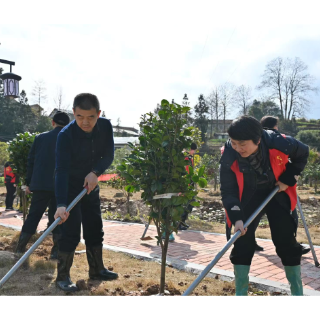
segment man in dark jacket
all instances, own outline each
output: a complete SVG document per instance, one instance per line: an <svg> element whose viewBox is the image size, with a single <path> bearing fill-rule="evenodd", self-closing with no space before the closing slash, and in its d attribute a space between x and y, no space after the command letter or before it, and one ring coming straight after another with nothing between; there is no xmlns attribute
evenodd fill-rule
<svg viewBox="0 0 320 320"><path fill-rule="evenodd" d="M279 127L278 123L279 121L278 117L276 117L267 115L262 118L261 118L260 122L262 126L265 130L275 130L279 131ZM295 222L296 226L296 230L297 232L298 224L298 216L296 208L292 211L292 216ZM311 249L309 248L307 248L301 245L302 253L303 255L308 253ZM263 251L263 248L257 245L256 243L256 251Z"/></svg>
<svg viewBox="0 0 320 320"><path fill-rule="evenodd" d="M57 287L65 291L76 291L78 287L70 281L70 269L72 265L75 250L80 240L81 222L83 229L83 236L85 240L87 258L89 266L89 275L90 279L107 280L117 279L118 275L108 270L104 267L102 256L103 237L104 233L101 215L98 178L112 163L114 156L113 130L110 121L104 118L99 118L101 112L99 102L96 96L88 93L76 95L73 105L75 119L59 133L57 141L56 156L55 191L56 192L57 208L55 219L61 217L62 229L62 237L59 243L58 261L58 273L56 281ZM82 191L86 185L89 191L72 210L70 214L66 210L68 204Z"/></svg>
<svg viewBox="0 0 320 320"><path fill-rule="evenodd" d="M243 228L244 223L271 192L275 185L279 186L279 191L271 200L260 214L266 213L269 221L273 241L276 247L276 251L284 266L287 278L290 284L292 295L303 295L300 264L302 252L300 244L295 239L295 224L291 214L296 205L297 200L296 187L296 176L300 175L306 164L309 153L308 147L290 136L285 137L276 131L263 130L259 121L252 117L243 116L233 121L228 130L229 140L225 146L220 162L220 174L222 201L225 209L229 226L234 225L234 232L240 230L242 235L235 243L229 259L234 265L236 289L236 295L247 295L249 279L248 275L255 248L255 233L260 217L256 218L247 229Z"/></svg>
<svg viewBox="0 0 320 320"><path fill-rule="evenodd" d="M54 188L55 152L56 143L57 137L62 128L68 124L70 120L68 114L59 111L53 116L52 125L54 129L48 132L42 133L36 136L28 156L26 184L26 194L33 193L29 213L22 229L16 249L16 253L22 253L26 250L26 246L31 237L36 231L39 223L47 207L49 206L48 216L49 220L49 227L54 221L54 216L56 209L56 204ZM61 236L60 225L53 230L53 244L50 257L52 259L57 259L58 247L58 241Z"/></svg>

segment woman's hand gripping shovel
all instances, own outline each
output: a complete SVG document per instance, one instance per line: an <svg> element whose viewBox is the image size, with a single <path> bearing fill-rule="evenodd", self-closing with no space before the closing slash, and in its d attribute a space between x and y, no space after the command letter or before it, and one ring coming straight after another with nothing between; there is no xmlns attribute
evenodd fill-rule
<svg viewBox="0 0 320 320"><path fill-rule="evenodd" d="M201 273L190 286L183 294L183 296L187 296L191 294L193 291L210 271L214 266L222 257L235 241L239 238L241 234L240 230L238 230L227 243L223 248L212 261ZM279 186L278 186L273 189L273 190L264 201L255 211L244 224L244 229L246 229L262 210L269 202L279 190Z"/></svg>
<svg viewBox="0 0 320 320"><path fill-rule="evenodd" d="M51 225L42 235L30 248L19 260L1 280L0 283L0 290L2 287L18 269L27 259L48 235L59 223L62 220L59 216ZM68 207L67 206L66 212L70 212L74 207L84 196L87 192L88 191L87 186L81 191L81 192L71 203Z"/></svg>

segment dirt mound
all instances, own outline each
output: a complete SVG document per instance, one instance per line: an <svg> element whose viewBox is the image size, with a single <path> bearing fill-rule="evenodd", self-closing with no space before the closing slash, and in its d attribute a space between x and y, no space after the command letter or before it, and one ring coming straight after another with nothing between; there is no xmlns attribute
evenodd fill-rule
<svg viewBox="0 0 320 320"><path fill-rule="evenodd" d="M15 261L15 257L13 253L5 251L0 251L0 267L2 267L13 264Z"/></svg>

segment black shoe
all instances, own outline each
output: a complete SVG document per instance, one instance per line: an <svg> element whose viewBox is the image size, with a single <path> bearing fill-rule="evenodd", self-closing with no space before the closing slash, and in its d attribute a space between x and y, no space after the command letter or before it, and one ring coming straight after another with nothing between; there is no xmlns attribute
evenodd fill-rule
<svg viewBox="0 0 320 320"><path fill-rule="evenodd" d="M51 250L50 259L50 260L54 260L58 259L58 253L59 247L58 243L61 238L61 234L55 234L54 232L53 237L53 246Z"/></svg>
<svg viewBox="0 0 320 320"><path fill-rule="evenodd" d="M77 286L71 281L70 276L70 270L73 262L74 252L64 252L58 251L58 263L57 270L58 274L56 280L56 286L60 289L67 292L74 292L79 290Z"/></svg>
<svg viewBox="0 0 320 320"><path fill-rule="evenodd" d="M303 246L301 246L302 248L301 247L302 251L302 255L304 255L308 253L309 251L310 253L311 248L307 248Z"/></svg>
<svg viewBox="0 0 320 320"><path fill-rule="evenodd" d="M89 266L89 278L95 280L113 280L118 278L118 274L110 271L105 268L103 263L102 256L102 245L100 246L96 246L92 247L86 246L86 250L87 258Z"/></svg>
<svg viewBox="0 0 320 320"><path fill-rule="evenodd" d="M15 250L15 253L24 253L26 250L26 245L27 245L29 241L32 236L33 235L28 233L22 232L21 231L17 246Z"/></svg>
<svg viewBox="0 0 320 320"><path fill-rule="evenodd" d="M260 246L256 243L255 247L255 251L264 251L264 248Z"/></svg>
<svg viewBox="0 0 320 320"><path fill-rule="evenodd" d="M186 230L189 228L185 226L184 226L181 224L179 224L178 229L179 230Z"/></svg>

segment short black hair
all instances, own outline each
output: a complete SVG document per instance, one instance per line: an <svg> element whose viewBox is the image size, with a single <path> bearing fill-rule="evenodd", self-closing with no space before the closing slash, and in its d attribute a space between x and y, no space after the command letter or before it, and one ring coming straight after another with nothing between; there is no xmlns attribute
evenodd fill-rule
<svg viewBox="0 0 320 320"><path fill-rule="evenodd" d="M278 121L279 119L278 117L270 116L265 116L261 118L260 122L263 128L273 129L274 127L278 125Z"/></svg>
<svg viewBox="0 0 320 320"><path fill-rule="evenodd" d="M197 150L197 146L196 143L192 142L191 145L191 150Z"/></svg>
<svg viewBox="0 0 320 320"><path fill-rule="evenodd" d="M63 112L62 112L58 110L55 114L53 118L53 121L58 125L63 127L70 123L70 119L67 113Z"/></svg>
<svg viewBox="0 0 320 320"><path fill-rule="evenodd" d="M78 94L74 99L73 106L74 111L76 107L78 107L83 110L89 110L93 108L95 108L98 113L100 110L100 104L98 99L97 96L94 95L89 93L80 93L82 94Z"/></svg>
<svg viewBox="0 0 320 320"><path fill-rule="evenodd" d="M261 123L255 118L250 116L245 115L233 120L233 121L228 129L228 133L231 139L238 140L238 141L243 140L252 140L254 144L256 144L257 145L262 136L263 130Z"/></svg>

